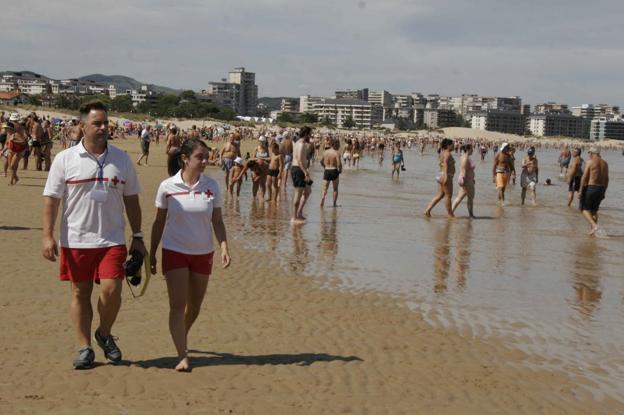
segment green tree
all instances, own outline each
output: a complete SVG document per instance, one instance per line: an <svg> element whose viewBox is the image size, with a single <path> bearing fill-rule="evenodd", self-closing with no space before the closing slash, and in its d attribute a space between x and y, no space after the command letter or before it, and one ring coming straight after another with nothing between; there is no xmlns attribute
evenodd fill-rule
<svg viewBox="0 0 624 415"><path fill-rule="evenodd" d="M318 121L318 115L314 113L306 112L302 114L301 114L299 118L300 118L300 122L305 123L317 123Z"/></svg>
<svg viewBox="0 0 624 415"><path fill-rule="evenodd" d="M29 95L27 99L27 103L30 105L41 106L41 95Z"/></svg>
<svg viewBox="0 0 624 415"><path fill-rule="evenodd" d="M295 122L294 118L293 118L292 114L291 114L287 112L281 112L277 117L277 121L281 123L290 123Z"/></svg>
<svg viewBox="0 0 624 415"><path fill-rule="evenodd" d="M180 100L185 100L191 102L196 102L197 100L195 92L191 90L184 90L180 95Z"/></svg>
<svg viewBox="0 0 624 415"><path fill-rule="evenodd" d="M343 127L348 128L353 128L357 126L356 122L355 122L351 116L348 116L345 120L343 124Z"/></svg>
<svg viewBox="0 0 624 415"><path fill-rule="evenodd" d="M131 112L134 108L132 104L132 98L128 95L120 95L112 99L110 104L111 110L119 112Z"/></svg>

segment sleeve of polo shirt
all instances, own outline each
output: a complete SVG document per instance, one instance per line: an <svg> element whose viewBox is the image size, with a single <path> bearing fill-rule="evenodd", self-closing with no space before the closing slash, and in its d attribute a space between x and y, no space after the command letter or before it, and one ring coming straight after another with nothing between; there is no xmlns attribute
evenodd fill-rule
<svg viewBox="0 0 624 415"><path fill-rule="evenodd" d="M160 209L168 209L167 193L166 192L164 183L165 182L161 183L157 191L155 203L155 206Z"/></svg>
<svg viewBox="0 0 624 415"><path fill-rule="evenodd" d="M136 171L129 156L127 158L125 180L127 181L124 185L124 190L123 192L124 196L128 196L135 195L139 194L141 190Z"/></svg>
<svg viewBox="0 0 624 415"><path fill-rule="evenodd" d="M222 208L222 198L220 189L218 183L213 178L213 185L215 190L214 193L215 194L213 203L213 207L216 208Z"/></svg>
<svg viewBox="0 0 624 415"><path fill-rule="evenodd" d="M65 193L66 188L65 167L65 158L63 152L54 157L54 158L50 168L43 193L43 196L58 198L62 198Z"/></svg>

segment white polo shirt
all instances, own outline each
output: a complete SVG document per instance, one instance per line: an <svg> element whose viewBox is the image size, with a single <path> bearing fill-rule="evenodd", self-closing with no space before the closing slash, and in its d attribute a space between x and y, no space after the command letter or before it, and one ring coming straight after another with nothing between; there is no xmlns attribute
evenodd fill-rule
<svg viewBox="0 0 624 415"><path fill-rule="evenodd" d="M137 175L130 158L127 153L109 144L105 153L98 159L88 153L82 142L57 154L53 161L46 183L43 195L62 199L63 203L60 236L60 246L71 248L99 248L125 244L125 225L123 196L136 195L140 190ZM93 192L99 194L98 200L94 200ZM101 177L99 164L103 166Z"/></svg>
<svg viewBox="0 0 624 415"><path fill-rule="evenodd" d="M201 175L197 183L190 187L183 182L180 170L177 174L163 181L158 188L156 199L156 208L167 209L167 217L163 234L162 244L164 249L191 255L201 255L213 252L213 241L212 218L213 208L222 208L220 191L217 182L209 176Z"/></svg>

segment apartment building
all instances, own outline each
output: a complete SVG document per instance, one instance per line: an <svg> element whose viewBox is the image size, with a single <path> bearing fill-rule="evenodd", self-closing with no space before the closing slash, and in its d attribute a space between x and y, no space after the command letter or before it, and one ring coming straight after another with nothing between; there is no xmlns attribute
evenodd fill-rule
<svg viewBox="0 0 624 415"><path fill-rule="evenodd" d="M293 113L297 113L299 110L300 105L298 99L283 98L281 101L280 110L282 112Z"/></svg>
<svg viewBox="0 0 624 415"><path fill-rule="evenodd" d="M328 120L339 128L343 127L345 122L348 118L352 118L355 122L358 128L370 128L374 125L382 121L382 111L381 107L362 100L346 99L326 99L321 102L316 102L312 111L307 111L316 113L320 120Z"/></svg>
<svg viewBox="0 0 624 415"><path fill-rule="evenodd" d="M305 96L300 96L299 101L299 112L302 113L311 112L315 112L315 105L323 102L327 99L323 97L315 97L307 95Z"/></svg>
<svg viewBox="0 0 624 415"><path fill-rule="evenodd" d="M546 136L559 136L583 138L587 138L589 134L589 121L577 116L560 114L534 114L530 116L529 128L532 135L539 137Z"/></svg>
<svg viewBox="0 0 624 415"><path fill-rule="evenodd" d="M524 134L526 125L525 121L525 117L522 113L518 112L492 110L473 113L471 119L471 127L475 129L522 135Z"/></svg>
<svg viewBox="0 0 624 415"><path fill-rule="evenodd" d="M255 116L256 114L258 99L258 88L255 82L255 73L247 72L244 67L238 67L228 73L228 82L239 86L238 100L235 111L238 115L247 116Z"/></svg>
<svg viewBox="0 0 624 415"><path fill-rule="evenodd" d="M600 140L607 139L624 140L624 119L620 118L615 119L603 118L593 118L590 123L590 129L589 138L592 140Z"/></svg>
<svg viewBox="0 0 624 415"><path fill-rule="evenodd" d="M423 125L429 128L443 128L455 125L457 118L457 113L453 110L438 108L425 108L423 111Z"/></svg>
<svg viewBox="0 0 624 415"><path fill-rule="evenodd" d="M368 91L368 102L374 105L378 105L382 107L390 107L392 103L392 95L388 91L383 90L379 91Z"/></svg>
<svg viewBox="0 0 624 415"><path fill-rule="evenodd" d="M535 104L533 112L537 114L565 114L569 115L571 112L567 104L558 103L554 102L547 102L545 103Z"/></svg>
<svg viewBox="0 0 624 415"><path fill-rule="evenodd" d="M594 104L582 104L584 105L572 107L572 115L580 117L587 119L600 118L612 118L617 116L620 114L620 110L619 106L615 106L604 104L592 105Z"/></svg>
<svg viewBox="0 0 624 415"><path fill-rule="evenodd" d="M363 89L341 89L335 91L335 99L352 99L368 101L369 91L368 87Z"/></svg>

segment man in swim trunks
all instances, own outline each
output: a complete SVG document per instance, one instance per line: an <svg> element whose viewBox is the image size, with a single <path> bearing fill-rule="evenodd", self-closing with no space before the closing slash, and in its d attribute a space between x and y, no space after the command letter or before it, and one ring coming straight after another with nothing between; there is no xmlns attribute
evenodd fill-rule
<svg viewBox="0 0 624 415"><path fill-rule="evenodd" d="M69 142L69 147L75 146L81 141L83 134L82 130L78 122L78 118L72 118L71 122L67 127L65 133L66 138Z"/></svg>
<svg viewBox="0 0 624 415"><path fill-rule="evenodd" d="M535 155L535 147L530 147L527 151L527 155L522 162L522 170L520 184L521 182L521 204L524 205L527 191L528 190L532 193L532 204L536 205L536 186L538 182L538 161Z"/></svg>
<svg viewBox="0 0 624 415"><path fill-rule="evenodd" d="M232 169L235 157L241 157L240 148L240 133L234 132L231 136L230 140L225 144L221 152L222 168L225 173L225 180L226 188L229 188L230 170Z"/></svg>
<svg viewBox="0 0 624 415"><path fill-rule="evenodd" d="M568 171L568 179L569 187L568 202L568 206L571 206L574 196L574 192L578 192L580 189L581 178L583 173L583 167L584 161L581 155L581 149L576 147L573 151L573 157L570 165Z"/></svg>
<svg viewBox="0 0 624 415"><path fill-rule="evenodd" d="M579 205L581 212L591 227L590 235L595 234L598 229L598 212L601 202L605 197L606 192L609 182L608 163L600 157L600 150L598 147L593 147L588 151L589 159L586 164L584 172L581 178L579 197L580 204Z"/></svg>
<svg viewBox="0 0 624 415"><path fill-rule="evenodd" d="M301 127L299 138L293 145L293 159L291 173L294 188L293 205L293 212L291 220L294 223L303 223L306 219L302 214L303 208L308 199L311 192L312 181L310 177L309 166L309 146L312 130L309 126Z"/></svg>
<svg viewBox="0 0 624 415"><path fill-rule="evenodd" d="M505 202L505 192L510 175L513 169L508 143L503 143L501 146L500 152L495 155L492 174L493 174L493 181L496 185L499 203L504 204Z"/></svg>
<svg viewBox="0 0 624 415"><path fill-rule="evenodd" d="M339 151L338 152L340 144L338 139L329 140L330 147L325 150L320 161L321 166L324 168L323 180L324 180L320 206L323 208L330 181L333 186L333 206L338 207L337 202L339 182L339 176L342 171L342 163Z"/></svg>
<svg viewBox="0 0 624 415"><path fill-rule="evenodd" d="M7 146L8 151L7 154L8 164L10 168L10 180L9 185L15 185L19 180L17 173L19 162L23 153L28 150L27 135L27 131L24 124L21 121L20 115L17 113L12 113L9 119L8 125Z"/></svg>
<svg viewBox="0 0 624 415"><path fill-rule="evenodd" d="M145 166L148 166L149 148L152 140L151 131L151 125L146 125L144 129L141 130L140 135L141 157L136 161L137 165L141 166L141 162L145 157Z"/></svg>

